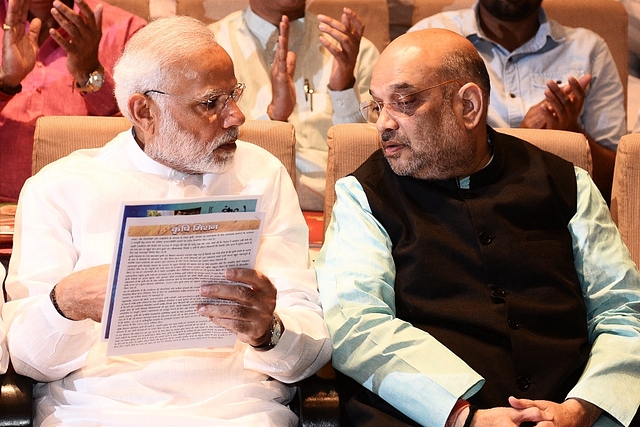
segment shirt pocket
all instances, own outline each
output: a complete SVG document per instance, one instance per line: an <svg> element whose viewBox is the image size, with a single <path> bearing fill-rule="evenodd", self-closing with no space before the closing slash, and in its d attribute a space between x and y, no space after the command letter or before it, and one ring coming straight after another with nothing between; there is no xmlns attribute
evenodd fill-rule
<svg viewBox="0 0 640 427"><path fill-rule="evenodd" d="M571 69L563 70L559 72L555 72L533 73L531 77L531 83L532 87L536 89L545 90L547 87L546 83L548 80L552 80L561 87L567 85L569 77L573 77L577 79L583 76L587 72L583 69L575 69Z"/></svg>

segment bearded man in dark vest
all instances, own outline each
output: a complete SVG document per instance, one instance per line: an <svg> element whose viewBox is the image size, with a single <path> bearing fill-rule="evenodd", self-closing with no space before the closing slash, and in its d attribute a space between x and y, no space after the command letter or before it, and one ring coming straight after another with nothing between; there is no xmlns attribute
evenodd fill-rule
<svg viewBox="0 0 640 427"><path fill-rule="evenodd" d="M379 131L382 146L356 171L336 184L337 199L316 268L324 312L334 344L333 364L343 375L349 395L341 395L348 421L357 426L554 426L631 425L640 402L640 277L601 196L587 172L520 139L496 132L485 124L491 84L484 63L468 39L448 31L431 29L400 36L385 49L374 69L370 89L373 100L361 103L361 112Z"/></svg>

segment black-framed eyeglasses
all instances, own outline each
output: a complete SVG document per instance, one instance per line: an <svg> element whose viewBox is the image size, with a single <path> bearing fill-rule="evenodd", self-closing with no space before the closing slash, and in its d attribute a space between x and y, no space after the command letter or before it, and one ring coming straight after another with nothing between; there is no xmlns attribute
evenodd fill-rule
<svg viewBox="0 0 640 427"><path fill-rule="evenodd" d="M246 86L244 83L238 83L229 94L221 94L204 101L200 99L196 99L175 94L173 94L154 89L148 90L143 93L146 97L149 93L153 93L170 96L192 101L205 106L209 114L217 114L221 112L227 104L228 100L231 99L237 104L240 100Z"/></svg>
<svg viewBox="0 0 640 427"><path fill-rule="evenodd" d="M414 96L424 92L446 84L456 82L462 85L460 81L456 79L452 79L409 94L393 94L391 97L392 101L388 102L383 102L374 100L370 100L362 102L359 107L361 113L365 120L371 123L376 123L381 113L383 108L386 108L389 114L395 118L401 118L408 117L414 114L422 102Z"/></svg>

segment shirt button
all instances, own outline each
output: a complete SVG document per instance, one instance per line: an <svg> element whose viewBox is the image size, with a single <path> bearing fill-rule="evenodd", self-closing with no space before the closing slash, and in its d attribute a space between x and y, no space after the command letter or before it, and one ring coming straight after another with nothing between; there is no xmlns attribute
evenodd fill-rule
<svg viewBox="0 0 640 427"><path fill-rule="evenodd" d="M41 61L37 61L36 64L37 67L43 67L43 63Z"/></svg>
<svg viewBox="0 0 640 427"><path fill-rule="evenodd" d="M508 321L507 322L510 327L515 330L518 330L520 326L518 321L514 319L508 319Z"/></svg>
<svg viewBox="0 0 640 427"><path fill-rule="evenodd" d="M527 390L530 386L530 380L528 377L524 376L521 375L516 378L516 382L517 386L520 390Z"/></svg>
<svg viewBox="0 0 640 427"><path fill-rule="evenodd" d="M37 87L36 90L37 93L42 93L42 89L41 87Z"/></svg>
<svg viewBox="0 0 640 427"><path fill-rule="evenodd" d="M480 243L484 245L489 245L493 240L493 236L486 232L482 232L478 235Z"/></svg>
<svg viewBox="0 0 640 427"><path fill-rule="evenodd" d="M500 288L492 288L490 291L490 295L495 298L504 298L506 294L504 290Z"/></svg>

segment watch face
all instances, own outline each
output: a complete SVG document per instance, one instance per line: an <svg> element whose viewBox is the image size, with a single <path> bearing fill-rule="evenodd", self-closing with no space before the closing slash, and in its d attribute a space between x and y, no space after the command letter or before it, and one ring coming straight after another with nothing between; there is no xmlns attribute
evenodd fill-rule
<svg viewBox="0 0 640 427"><path fill-rule="evenodd" d="M270 342L271 345L274 346L278 343L281 337L282 333L282 328L280 322L274 316L274 320L275 322L273 327L272 336Z"/></svg>
<svg viewBox="0 0 640 427"><path fill-rule="evenodd" d="M89 79L89 84L95 88L96 90L100 88L103 85L104 81L104 76L98 71L94 71L96 72L92 73Z"/></svg>

